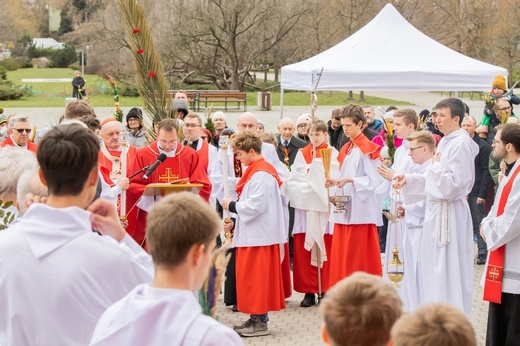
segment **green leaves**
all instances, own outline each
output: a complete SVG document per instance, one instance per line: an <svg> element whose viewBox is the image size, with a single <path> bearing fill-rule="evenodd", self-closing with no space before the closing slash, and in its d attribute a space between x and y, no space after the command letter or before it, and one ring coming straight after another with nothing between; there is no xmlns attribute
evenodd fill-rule
<svg viewBox="0 0 520 346"><path fill-rule="evenodd" d="M7 228L13 222L15 218L15 214L9 211L7 211L8 208L13 205L13 201L8 201L4 202L0 198L0 230L3 230Z"/></svg>

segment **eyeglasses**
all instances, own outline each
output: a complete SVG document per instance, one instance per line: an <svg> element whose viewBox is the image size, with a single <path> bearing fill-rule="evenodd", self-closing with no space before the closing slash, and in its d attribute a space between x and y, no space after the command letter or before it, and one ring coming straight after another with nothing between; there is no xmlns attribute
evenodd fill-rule
<svg viewBox="0 0 520 346"><path fill-rule="evenodd" d="M194 124L184 123L184 126L188 128L193 128L200 127L200 125Z"/></svg>
<svg viewBox="0 0 520 346"><path fill-rule="evenodd" d="M139 122L139 120L134 118L132 118L128 120L129 124L131 122Z"/></svg>
<svg viewBox="0 0 520 346"><path fill-rule="evenodd" d="M306 128L307 126L307 124L300 124L296 127L299 128Z"/></svg>
<svg viewBox="0 0 520 346"><path fill-rule="evenodd" d="M425 147L425 145L417 147L414 148L410 148L409 150L411 150L409 151L413 153L415 150Z"/></svg>
<svg viewBox="0 0 520 346"><path fill-rule="evenodd" d="M500 111L505 110L511 110L511 109L510 105L509 107L500 108L496 109Z"/></svg>
<svg viewBox="0 0 520 346"><path fill-rule="evenodd" d="M28 134L31 132L31 129L13 129L15 130L20 134L22 134L24 132Z"/></svg>

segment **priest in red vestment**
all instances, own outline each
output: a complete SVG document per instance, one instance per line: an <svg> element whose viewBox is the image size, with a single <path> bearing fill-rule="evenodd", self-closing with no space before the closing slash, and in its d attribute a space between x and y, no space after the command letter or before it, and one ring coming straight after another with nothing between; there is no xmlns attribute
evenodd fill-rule
<svg viewBox="0 0 520 346"><path fill-rule="evenodd" d="M113 118L107 118L102 123L101 134L103 141L100 146L100 150L98 160L100 170L106 183L112 187L121 175L121 156L122 148L119 136L122 130L122 123ZM133 146L129 146L127 157L127 168L126 177L130 176L135 170L133 166L137 151L137 148Z"/></svg>
<svg viewBox="0 0 520 346"><path fill-rule="evenodd" d="M138 149L136 156L134 167L137 170L153 165L157 160L160 154L164 153L168 158L151 174L147 180L143 179L144 171L131 179L129 189L127 193L127 216L129 225L127 230L138 243L145 247L145 232L147 211L154 203L153 197L141 198L146 186L151 183L169 183L181 179L188 179L190 183L203 185L199 195L207 201L211 193L211 184L198 155L192 148L183 145L179 142L177 122L173 119L167 118L159 122L157 140L145 147Z"/></svg>
<svg viewBox="0 0 520 346"><path fill-rule="evenodd" d="M4 141L0 143L0 147L4 147L11 146L23 148L28 150L36 154L37 148L37 144L30 141L29 136L31 132L31 128L28 116L22 115L15 115L10 118L8 123L9 127L8 131L9 135Z"/></svg>

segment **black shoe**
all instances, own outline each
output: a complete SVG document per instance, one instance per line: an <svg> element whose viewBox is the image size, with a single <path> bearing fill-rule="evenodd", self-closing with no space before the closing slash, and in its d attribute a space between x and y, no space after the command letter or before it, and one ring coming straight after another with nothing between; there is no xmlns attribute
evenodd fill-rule
<svg viewBox="0 0 520 346"><path fill-rule="evenodd" d="M476 264L479 265L484 265L486 262L487 255L481 254L480 253L477 257L477 259Z"/></svg>
<svg viewBox="0 0 520 346"><path fill-rule="evenodd" d="M311 293L306 293L303 300L301 301L300 306L303 307L310 307L316 304L315 294Z"/></svg>
<svg viewBox="0 0 520 346"><path fill-rule="evenodd" d="M239 311L237 307L237 304L233 304L232 308L231 309L232 312L238 312Z"/></svg>

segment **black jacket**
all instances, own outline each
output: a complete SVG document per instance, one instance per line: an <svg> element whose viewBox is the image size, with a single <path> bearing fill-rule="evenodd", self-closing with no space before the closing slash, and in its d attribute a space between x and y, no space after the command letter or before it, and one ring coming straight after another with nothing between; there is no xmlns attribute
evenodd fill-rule
<svg viewBox="0 0 520 346"><path fill-rule="evenodd" d="M288 152L289 161L289 165L293 164L297 154L298 150L305 147L308 143L294 136L293 135L289 141ZM281 135L277 136L278 145L276 151L281 162L285 164L284 160L285 158L284 152L283 139L281 139Z"/></svg>
<svg viewBox="0 0 520 346"><path fill-rule="evenodd" d="M329 120L327 124L328 124L328 128L329 144L334 147L339 151L337 145L343 131L342 127L340 125L335 131L331 126L331 120Z"/></svg>
<svg viewBox="0 0 520 346"><path fill-rule="evenodd" d="M475 159L475 180L474 185L470 193L470 196L476 196L480 198L485 199L487 195L489 184L493 181L489 169L489 160L492 148L485 140L481 138L475 133L473 139L479 147L479 151Z"/></svg>
<svg viewBox="0 0 520 346"><path fill-rule="evenodd" d="M342 130L342 133L337 143L336 150L340 151L344 144L349 143L350 139L346 137L345 133ZM372 130L367 127L363 130L363 134L371 141L377 136L380 134Z"/></svg>

